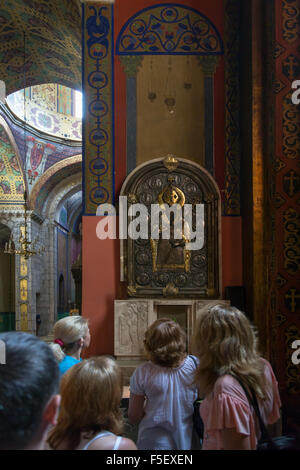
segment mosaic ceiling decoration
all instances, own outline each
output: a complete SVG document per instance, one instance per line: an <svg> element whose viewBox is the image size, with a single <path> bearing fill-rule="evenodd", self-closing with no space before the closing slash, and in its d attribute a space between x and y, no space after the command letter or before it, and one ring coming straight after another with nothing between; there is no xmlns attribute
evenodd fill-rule
<svg viewBox="0 0 300 470"><path fill-rule="evenodd" d="M57 84L44 84L31 87L25 88L25 100L24 97L24 90L20 90L8 96L6 101L8 106L11 110L19 119L28 123L35 128L41 131L61 138L80 141L82 140L81 124L81 117L76 117L75 113L76 109L76 94L81 95L74 90Z"/></svg>
<svg viewBox="0 0 300 470"><path fill-rule="evenodd" d="M81 90L81 21L79 4L78 0L11 0L0 3L0 78L5 81L7 95L25 87L36 84L53 82Z"/></svg>
<svg viewBox="0 0 300 470"><path fill-rule="evenodd" d="M0 123L0 204L24 204L24 193L25 185L21 168L17 157L15 151L3 126Z"/></svg>

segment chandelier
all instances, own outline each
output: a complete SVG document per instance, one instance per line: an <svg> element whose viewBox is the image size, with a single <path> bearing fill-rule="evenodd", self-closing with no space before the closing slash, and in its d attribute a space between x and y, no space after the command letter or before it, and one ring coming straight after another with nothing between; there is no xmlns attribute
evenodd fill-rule
<svg viewBox="0 0 300 470"><path fill-rule="evenodd" d="M28 216L27 193L25 190L24 195L24 202L25 200L24 209L24 230L20 229L20 234L18 242L18 246L14 241L12 233L9 240L9 241L5 243L4 253L12 255L20 255L27 259L34 255L38 255L42 254L45 250L44 246L37 247L37 239L33 242L30 241L28 237L28 222L27 224Z"/></svg>

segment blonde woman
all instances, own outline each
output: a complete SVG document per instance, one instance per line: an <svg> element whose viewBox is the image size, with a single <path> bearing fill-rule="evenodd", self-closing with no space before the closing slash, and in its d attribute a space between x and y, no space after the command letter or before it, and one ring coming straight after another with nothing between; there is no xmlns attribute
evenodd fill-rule
<svg viewBox="0 0 300 470"><path fill-rule="evenodd" d="M239 379L248 390L252 389L256 395L260 409L261 415L266 425L275 423L280 417L280 400L277 382L269 362L260 357L257 350L257 339L254 329L245 315L236 308L217 305L200 315L194 338L195 349L199 359L199 365L196 371L195 380L201 393L205 398L201 405L200 412L204 425L204 437L202 450L255 450L259 432L255 414L239 381Z"/></svg>
<svg viewBox="0 0 300 470"><path fill-rule="evenodd" d="M49 448L61 450L136 450L135 444L130 440L120 436L123 429L123 423L120 405L122 394L122 378L120 369L113 358L106 356L101 356L82 361L70 369L62 378L60 390L61 396L61 406L57 424L50 434L48 440Z"/></svg>
<svg viewBox="0 0 300 470"><path fill-rule="evenodd" d="M68 316L55 323L54 328L54 342L50 344L53 352L58 363L61 375L62 375L71 367L81 361L81 352L83 348L87 348L89 346L91 337L88 325L88 320L80 316Z"/></svg>
<svg viewBox="0 0 300 470"><path fill-rule="evenodd" d="M137 447L142 450L187 450L191 449L193 423L192 418L194 401L197 397L197 388L192 382L198 360L186 354L186 335L179 324L167 318L161 318L154 322L145 333L144 346L149 361L137 368L131 378L130 383L130 393L128 417L131 422L139 425Z"/></svg>

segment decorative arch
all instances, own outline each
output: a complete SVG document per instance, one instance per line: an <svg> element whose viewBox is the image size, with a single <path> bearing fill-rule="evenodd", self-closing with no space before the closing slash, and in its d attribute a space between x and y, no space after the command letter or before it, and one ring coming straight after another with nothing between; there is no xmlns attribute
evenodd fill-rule
<svg viewBox="0 0 300 470"><path fill-rule="evenodd" d="M31 192L30 197L29 205L31 209L41 213L44 206L45 202L53 188L62 181L66 178L70 176L78 173L82 171L82 154L71 157L69 157L55 164L49 168L35 184Z"/></svg>
<svg viewBox="0 0 300 470"><path fill-rule="evenodd" d="M223 43L220 35L217 29L211 21L211 20L194 8L179 4L171 4L165 3L145 8L138 12L127 21L122 28L119 34L116 45L116 53L120 55L171 54L218 55L223 54Z"/></svg>

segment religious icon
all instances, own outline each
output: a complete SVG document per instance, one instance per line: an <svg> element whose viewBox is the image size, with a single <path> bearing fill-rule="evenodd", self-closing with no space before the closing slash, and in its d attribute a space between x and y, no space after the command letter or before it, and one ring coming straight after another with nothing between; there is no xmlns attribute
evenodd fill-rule
<svg viewBox="0 0 300 470"><path fill-rule="evenodd" d="M190 233L190 229L183 216L183 208L185 201L184 193L177 187L173 184L171 179L169 183L158 196L158 203L162 210L162 215L159 224L159 240L151 239L152 261L153 272L161 270L181 270L187 272L190 270L190 251L186 249L186 245L189 241ZM163 238L163 226L169 228L169 239Z"/></svg>

